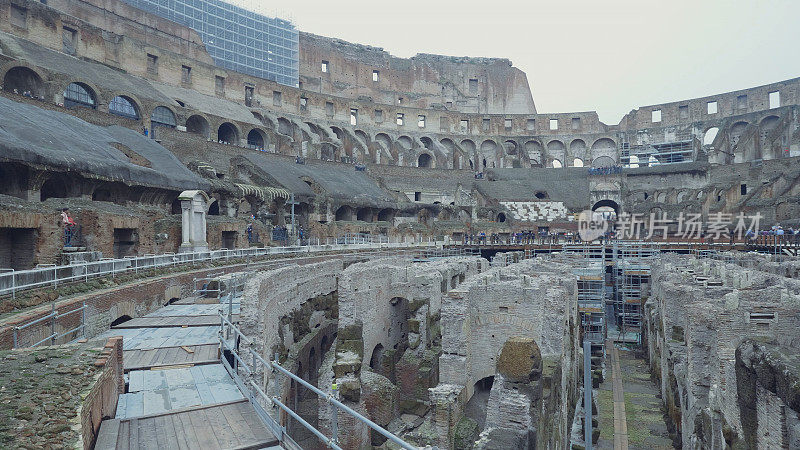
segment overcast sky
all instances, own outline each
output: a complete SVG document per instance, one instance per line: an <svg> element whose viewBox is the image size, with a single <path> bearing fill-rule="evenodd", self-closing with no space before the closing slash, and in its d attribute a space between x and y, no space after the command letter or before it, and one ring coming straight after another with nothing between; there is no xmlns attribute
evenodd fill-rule
<svg viewBox="0 0 800 450"><path fill-rule="evenodd" d="M800 76L800 0L662 0L530 0L526 1L424 0L293 0L280 3L261 0L228 0L259 12L292 20L300 30L383 48L397 57L410 57L419 52L459 56L484 56L508 58L527 75L538 113L596 110L604 123L617 124L623 115L636 107L703 96L751 87Z"/></svg>

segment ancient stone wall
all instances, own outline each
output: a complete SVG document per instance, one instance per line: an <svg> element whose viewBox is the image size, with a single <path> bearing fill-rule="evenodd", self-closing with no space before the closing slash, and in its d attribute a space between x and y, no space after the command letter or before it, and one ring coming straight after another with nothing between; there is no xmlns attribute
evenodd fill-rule
<svg viewBox="0 0 800 450"><path fill-rule="evenodd" d="M648 344L653 371L661 381L662 394L676 437L683 445L713 447L753 438L757 430L752 424L752 416L763 413L766 417L772 414L760 407L758 414L748 412L755 403L741 401L747 393L739 392L737 386L743 386L742 375L736 364L738 349L745 339L767 340L769 348L782 349L794 348L800 339L795 322L800 309L800 284L795 280L715 260L665 255L658 264L653 264L652 294L646 305ZM755 400L757 396L754 386L748 396ZM761 398L761 402L769 402L769 398Z"/></svg>

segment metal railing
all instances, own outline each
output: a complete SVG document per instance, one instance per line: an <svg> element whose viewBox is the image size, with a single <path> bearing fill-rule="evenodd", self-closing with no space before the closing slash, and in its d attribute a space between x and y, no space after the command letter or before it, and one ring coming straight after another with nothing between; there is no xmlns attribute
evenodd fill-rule
<svg viewBox="0 0 800 450"><path fill-rule="evenodd" d="M19 271L9 270L0 274L0 296L10 294L14 299L20 291L47 286L55 288L60 284L79 281L87 281L92 278L117 275L144 270L207 262L224 261L243 258L255 258L276 255L310 253L354 249L379 248L391 248L436 245L434 241L410 243L406 242L390 242L388 238L375 236L373 240L349 238L329 238L334 243L302 246L270 247L253 247L233 250L225 249L198 252L170 253L113 259L107 258L97 261L58 266L54 265ZM346 242L341 244L335 243L339 240Z"/></svg>
<svg viewBox="0 0 800 450"><path fill-rule="evenodd" d="M35 347L47 341L54 345L58 339L80 330L82 338L86 336L86 303L84 302L82 306L64 313L60 313L55 308L55 301L52 305L51 313L20 326L13 327L13 348L19 348L19 335L20 331L49 319L50 321L50 335L26 347ZM81 312L80 325L69 330L59 333L56 332L56 323L58 319L77 313Z"/></svg>
<svg viewBox="0 0 800 450"><path fill-rule="evenodd" d="M283 426L264 409L265 404L284 411L318 438L328 447L337 450L343 450L338 444L338 411L340 410L368 426L404 449L413 450L417 449L336 399L336 384L331 394L324 392L281 366L277 361L277 353L274 361L267 361L254 350L254 342L240 331L220 309L219 313L220 323L219 339L221 348L220 355L221 362L239 387L247 396L259 416L281 442L289 440L296 445ZM331 414L331 437L327 436L310 424L280 400L280 374L283 374L316 394L333 406ZM270 396L256 383L255 377L259 369L269 369L274 375L274 395ZM235 334L240 345L244 344L248 346L251 357L249 362L242 357L235 345L231 345L224 337L231 331ZM232 366L225 357L225 351L229 352L235 362ZM243 370L246 374L239 374Z"/></svg>

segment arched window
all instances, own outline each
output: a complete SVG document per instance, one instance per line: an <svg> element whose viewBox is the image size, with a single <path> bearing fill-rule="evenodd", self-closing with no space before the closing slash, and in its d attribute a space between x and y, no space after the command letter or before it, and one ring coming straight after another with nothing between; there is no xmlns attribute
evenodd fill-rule
<svg viewBox="0 0 800 450"><path fill-rule="evenodd" d="M427 168L431 167L431 162L432 160L430 155L426 153L424 153L419 156L418 161L418 167L422 167Z"/></svg>
<svg viewBox="0 0 800 450"><path fill-rule="evenodd" d="M152 127L160 126L174 128L176 125L176 119L174 113L170 109L163 106L157 106L153 111L151 115L151 121Z"/></svg>
<svg viewBox="0 0 800 450"><path fill-rule="evenodd" d="M64 106L68 108L77 107L85 107L95 109L96 107L96 99L92 90L86 85L79 83L70 83L67 87L64 93Z"/></svg>
<svg viewBox="0 0 800 450"><path fill-rule="evenodd" d="M134 102L130 98L122 96L115 96L109 104L109 113L136 120L140 118L138 110Z"/></svg>

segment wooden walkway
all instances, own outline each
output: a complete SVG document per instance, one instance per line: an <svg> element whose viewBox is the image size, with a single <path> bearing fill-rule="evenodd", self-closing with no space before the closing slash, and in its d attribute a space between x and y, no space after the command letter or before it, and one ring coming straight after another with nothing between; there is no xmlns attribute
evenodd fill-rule
<svg viewBox="0 0 800 450"><path fill-rule="evenodd" d="M206 344L204 345L170 347L165 347L150 349L145 349L125 350L123 353L123 359L124 371L128 372L132 370L143 369L164 368L172 366L190 366L217 363L219 362L219 344Z"/></svg>
<svg viewBox="0 0 800 450"><path fill-rule="evenodd" d="M606 345L607 353L610 359L613 399L614 421L614 450L628 450L628 439L627 420L625 408L625 402L622 379L622 375L619 362L619 353L612 340L607 340Z"/></svg>
<svg viewBox="0 0 800 450"><path fill-rule="evenodd" d="M197 298L188 298L169 305L143 317L132 319L115 327L106 334L123 336L123 363L127 385L126 391L118 397L115 418L102 421L95 448L100 449L244 449L280 448L278 441L258 416L254 408L237 386L220 361L219 348L219 336L220 318L215 314L218 310L239 312L239 301L229 305L200 303ZM235 313L234 322L240 317Z"/></svg>
<svg viewBox="0 0 800 450"><path fill-rule="evenodd" d="M278 441L265 427L248 401L243 400L234 402L205 406L185 408L163 413L127 419L114 419L103 421L99 431L95 449L243 449L278 448Z"/></svg>
<svg viewBox="0 0 800 450"><path fill-rule="evenodd" d="M134 318L113 327L113 329L153 328L180 327L219 326L220 320L217 315L205 315L203 316L168 316L146 317ZM239 315L234 313L232 321L236 324L239 319Z"/></svg>

